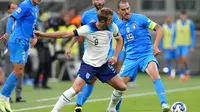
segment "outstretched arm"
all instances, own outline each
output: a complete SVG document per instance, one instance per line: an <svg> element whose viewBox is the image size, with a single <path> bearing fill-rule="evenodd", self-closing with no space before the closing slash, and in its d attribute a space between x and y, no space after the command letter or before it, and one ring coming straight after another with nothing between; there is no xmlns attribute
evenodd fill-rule
<svg viewBox="0 0 200 112"><path fill-rule="evenodd" d="M38 31L34 31L34 34L40 37L44 37L53 38L69 38L74 36L74 34L75 36L74 31L70 32L66 32L60 31L50 33L46 33Z"/></svg>

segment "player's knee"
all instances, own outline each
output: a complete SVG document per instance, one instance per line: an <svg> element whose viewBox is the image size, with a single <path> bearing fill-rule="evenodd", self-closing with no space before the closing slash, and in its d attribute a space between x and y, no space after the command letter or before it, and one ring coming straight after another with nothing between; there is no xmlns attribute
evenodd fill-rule
<svg viewBox="0 0 200 112"><path fill-rule="evenodd" d="M120 91L126 91L127 87L128 86L124 83L125 84L121 84L121 86L117 89Z"/></svg>
<svg viewBox="0 0 200 112"><path fill-rule="evenodd" d="M22 67L18 67L20 68L14 68L13 73L18 77L19 77L23 74L24 70Z"/></svg>
<svg viewBox="0 0 200 112"><path fill-rule="evenodd" d="M97 79L96 77L93 77L90 83L90 85L94 85Z"/></svg>

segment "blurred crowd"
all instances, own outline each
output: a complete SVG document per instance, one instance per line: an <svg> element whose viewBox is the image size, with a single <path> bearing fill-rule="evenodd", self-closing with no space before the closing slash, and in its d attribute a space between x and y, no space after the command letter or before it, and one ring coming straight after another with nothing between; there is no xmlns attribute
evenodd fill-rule
<svg viewBox="0 0 200 112"><path fill-rule="evenodd" d="M22 84L32 84L34 89L52 89L47 83L50 76L52 80L72 80L75 78L77 69L79 67L78 63L79 63L83 53L83 38L80 38L78 43L75 44L71 51L71 55L72 55L70 60L66 60L65 55L65 49L69 44L72 39L56 39L58 40L52 39L39 39L37 44L34 48L30 48L28 61L25 68L25 72L23 77L18 82L16 89L16 102L26 102L21 98ZM77 12L76 8L72 8L67 11L61 8L59 13L60 13L58 17L52 17L41 8L39 14L39 19L36 25L36 30L44 32L66 31L67 32L72 31L81 25L81 16ZM0 43L0 84L3 84L6 79L11 72L13 67L10 61L9 51L8 51L6 43ZM18 4L14 2L9 2L8 7L7 14L1 19L0 24L0 37L6 32L6 28L7 20L11 13L14 11ZM67 71L70 70L70 72Z"/></svg>

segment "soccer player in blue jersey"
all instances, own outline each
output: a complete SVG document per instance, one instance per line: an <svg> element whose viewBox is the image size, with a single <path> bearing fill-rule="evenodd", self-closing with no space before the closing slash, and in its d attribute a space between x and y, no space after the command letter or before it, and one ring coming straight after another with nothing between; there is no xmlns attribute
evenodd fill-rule
<svg viewBox="0 0 200 112"><path fill-rule="evenodd" d="M10 74L2 88L0 96L0 110L3 112L13 112L10 106L9 101L10 96L14 88L15 88L19 77L23 74L24 70L25 63L27 62L29 45L30 43L30 39L32 36L31 45L33 46L37 43L37 39L33 34L38 16L39 9L38 5L39 5L41 0L25 0L25 1L21 3L11 15L8 20L6 31L6 32L3 37L0 38L0 41L8 42L8 46L10 53L10 60L13 64L14 69L12 73ZM16 20L16 24L14 29L11 34L12 26Z"/></svg>
<svg viewBox="0 0 200 112"><path fill-rule="evenodd" d="M67 90L63 93L59 99L51 112L57 112L66 104L78 93L79 93L86 83L91 83L93 79L93 77L96 77L103 82L105 82L112 86L114 88L123 91L127 90L126 89L126 85L123 81L117 74L116 70L113 68L111 64L113 64L117 62L117 58L122 46L123 40L119 33L119 32L118 28L116 24L112 22L113 16L113 11L107 8L103 8L98 11L98 20L97 22L93 22L83 26L77 29L72 32L62 32L48 33L34 32L39 36L46 37L50 37L54 38L59 37L73 37L84 36L86 40L86 44L87 44L82 60L81 66L78 72L78 76L75 80L71 88ZM107 60L107 53L108 55L110 41L112 40L113 36L114 36L117 42L116 50L115 51L114 55L111 59Z"/></svg>
<svg viewBox="0 0 200 112"><path fill-rule="evenodd" d="M155 56L159 55L161 53L159 49L158 50L158 46L163 34L163 30L161 26L152 21L145 16L140 14L131 13L129 4L127 0L119 0L118 4L118 8L121 15L123 21L118 27L122 36L124 40L124 45L126 53L126 57L120 72L120 75L126 84L131 81L135 80L139 69L145 72L145 70L150 77L155 87L156 92L159 98L162 109L163 112L168 112L170 108L171 107L167 104L166 97L165 89L159 74L158 69L158 63ZM112 94L110 103L106 111L107 112L117 112L116 107L116 106L120 100L123 94L123 91L114 90ZM148 29L153 30L156 32L156 38L154 44L152 44L152 38L148 30Z"/></svg>
<svg viewBox="0 0 200 112"><path fill-rule="evenodd" d="M188 60L190 52L193 53L195 48L195 26L193 21L189 19L186 11L182 11L180 15L180 19L177 20L175 24L174 36L173 37L172 45L176 50L177 58L178 66L179 64L178 72L180 76L180 81L184 81L189 79L190 77L190 73L189 64Z"/></svg>
<svg viewBox="0 0 200 112"><path fill-rule="evenodd" d="M81 21L83 25L93 22L97 21L98 19L97 15L97 11L103 8L105 3L105 1L103 0L93 0L93 5L94 3L95 8L89 10L83 13ZM95 76L91 84L85 84L84 88L81 91L77 96L77 100L76 103L77 103L75 108L75 112L80 112L82 111L82 107L85 102L88 98L92 92L94 87L94 84L96 80ZM116 64L117 65L119 65L115 67L118 68L121 68L120 62L122 65L125 53L122 51L121 51L118 57L118 60ZM114 50L112 48L112 40L110 43L110 47L108 55L108 59L112 57L114 54ZM120 22L120 21L117 14L114 12L113 18L113 22L117 24ZM66 52L68 55L70 52L72 47L69 47L67 51ZM69 46L73 46L73 44L77 41L72 41L71 45ZM86 46L87 46L85 42L84 43L84 48L86 48ZM118 70L119 73L119 69Z"/></svg>

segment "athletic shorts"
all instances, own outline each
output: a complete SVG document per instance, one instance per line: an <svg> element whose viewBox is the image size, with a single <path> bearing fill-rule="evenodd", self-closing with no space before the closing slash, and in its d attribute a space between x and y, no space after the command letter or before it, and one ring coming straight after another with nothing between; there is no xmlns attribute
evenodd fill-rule
<svg viewBox="0 0 200 112"><path fill-rule="evenodd" d="M80 68L78 72L78 76L85 80L87 82L85 83L90 83L93 77L95 76L103 83L104 83L110 80L117 75L117 72L116 71L108 62L103 65L100 67L94 67L85 63L86 62L82 61L81 64Z"/></svg>

